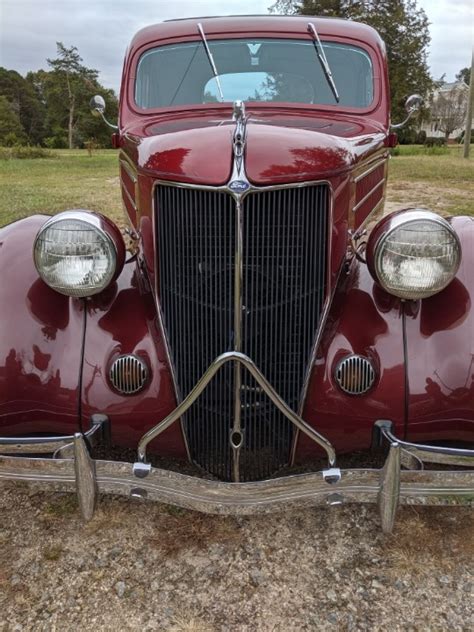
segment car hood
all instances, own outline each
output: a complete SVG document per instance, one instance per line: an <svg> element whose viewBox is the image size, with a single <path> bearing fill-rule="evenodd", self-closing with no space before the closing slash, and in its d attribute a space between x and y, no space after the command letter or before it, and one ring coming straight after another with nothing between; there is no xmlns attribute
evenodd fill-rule
<svg viewBox="0 0 474 632"><path fill-rule="evenodd" d="M279 115L249 115L245 153L246 173L249 181L258 186L288 182L315 180L330 178L349 170L358 162L383 145L385 135L380 126L360 118L340 117L336 120L328 117ZM227 184L231 176L233 157L232 138L236 123L228 119L205 117L182 117L154 120L141 127L130 128L124 135L125 143L141 171L157 178L215 186Z"/></svg>

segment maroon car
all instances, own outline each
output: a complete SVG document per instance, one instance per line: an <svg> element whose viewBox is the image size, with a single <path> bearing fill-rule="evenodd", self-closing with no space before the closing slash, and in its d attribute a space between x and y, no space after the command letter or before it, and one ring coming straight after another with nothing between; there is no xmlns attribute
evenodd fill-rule
<svg viewBox="0 0 474 632"><path fill-rule="evenodd" d="M120 230L106 217L79 208L50 217L35 215L0 230L0 478L77 492L83 516L90 518L99 492L153 499L207 512L244 513L315 503L379 502L383 529L391 530L398 503L470 503L474 494L474 374L474 225L472 217L444 218L430 211L411 208L382 217L390 148L397 141L391 127L385 46L375 29L350 21L304 17L236 17L177 20L142 29L133 39L126 54L114 145L119 148L120 183L132 243L127 253ZM383 469L341 469L336 455L370 450L386 451ZM101 459L109 444L136 449L135 463ZM194 463L196 475L165 469L155 455ZM92 110L105 119L103 98L93 97ZM407 100L408 117L420 106L416 95ZM424 469L424 463L445 464L436 470ZM297 475L293 466L305 463L305 471Z"/></svg>

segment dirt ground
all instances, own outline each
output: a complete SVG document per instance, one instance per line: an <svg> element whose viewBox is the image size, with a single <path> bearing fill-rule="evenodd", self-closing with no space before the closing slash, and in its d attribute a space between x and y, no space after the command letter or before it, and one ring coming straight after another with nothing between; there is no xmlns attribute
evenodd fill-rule
<svg viewBox="0 0 474 632"><path fill-rule="evenodd" d="M472 509L460 508L407 507L400 510L394 535L382 536L376 511L372 506L327 507L240 519L205 516L174 508L110 498L102 499L93 520L85 526L78 516L73 496L10 489L6 484L0 497L0 627L1 631L133 630L177 632L226 631L355 630L468 631L473 629L474 578L473 574L474 528Z"/></svg>
<svg viewBox="0 0 474 632"><path fill-rule="evenodd" d="M73 496L31 491L0 486L0 631L135 631L194 632L326 630L331 631L472 631L474 627L474 511L464 508L405 507L400 509L394 535L382 535L375 506L321 507L257 517L235 519L206 516L161 505L144 504L111 498L102 499L93 520L86 525L81 522ZM423 190L401 188L389 192L387 201L390 211L414 203L417 190L423 198Z"/></svg>

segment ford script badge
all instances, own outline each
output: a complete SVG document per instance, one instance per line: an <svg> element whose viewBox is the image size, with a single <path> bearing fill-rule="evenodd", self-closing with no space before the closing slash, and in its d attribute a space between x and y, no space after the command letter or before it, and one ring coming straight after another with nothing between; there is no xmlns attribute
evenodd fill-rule
<svg viewBox="0 0 474 632"><path fill-rule="evenodd" d="M231 182L230 182L228 186L233 192L238 193L242 193L248 190L250 186L251 185L247 182L242 180L235 180Z"/></svg>

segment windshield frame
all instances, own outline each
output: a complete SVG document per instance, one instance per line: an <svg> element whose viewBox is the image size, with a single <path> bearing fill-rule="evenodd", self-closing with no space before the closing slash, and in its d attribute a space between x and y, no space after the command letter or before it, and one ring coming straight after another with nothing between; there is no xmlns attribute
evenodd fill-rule
<svg viewBox="0 0 474 632"><path fill-rule="evenodd" d="M369 57L372 65L373 73L373 99L370 105L364 108L352 107L335 104L313 104L289 102L255 101L246 101L247 106L254 110L271 110L280 109L309 112L323 112L335 114L350 114L362 116L375 111L380 107L383 93L382 86L384 78L383 65L376 50L368 43L356 38L326 35L321 37L322 43L337 43L360 47ZM190 36L161 39L148 42L136 50L129 61L128 72L125 83L126 98L128 109L136 114L143 116L149 116L167 113L194 112L228 110L232 105L232 101L167 106L156 108L142 108L135 102L135 91L137 71L142 56L150 50L166 45L184 43L200 43L199 34ZM209 43L213 40L263 39L302 40L312 42L305 30L301 33L289 32L234 32L228 33L215 33L207 37ZM315 53L315 66L319 63Z"/></svg>

